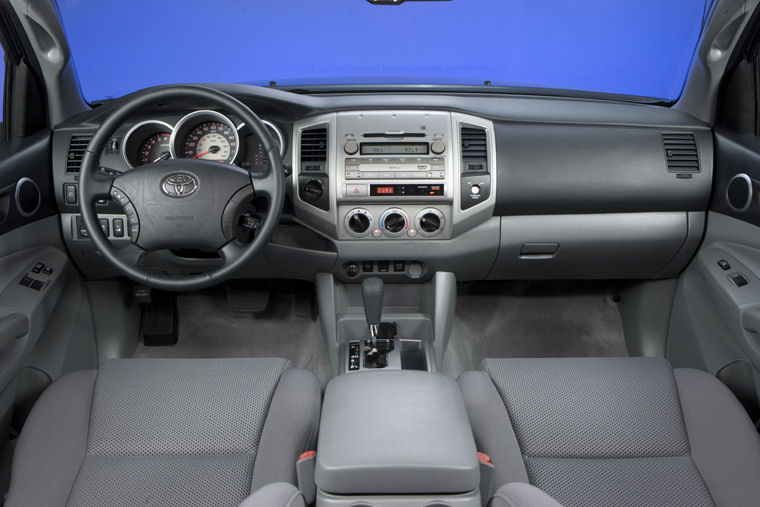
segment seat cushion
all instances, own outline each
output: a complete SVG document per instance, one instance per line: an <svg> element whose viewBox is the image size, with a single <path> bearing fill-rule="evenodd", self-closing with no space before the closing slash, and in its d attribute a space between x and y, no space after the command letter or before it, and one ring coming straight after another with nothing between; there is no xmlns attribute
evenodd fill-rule
<svg viewBox="0 0 760 507"><path fill-rule="evenodd" d="M179 360L132 359L106 362L98 372L78 372L55 382L42 396L24 427L15 456L8 505L125 505L236 506L250 495L254 482L295 482L295 462L300 452L313 447L319 415L319 382L310 372L291 370L286 359L203 359ZM55 413L62 407L70 406L66 414ZM278 455L270 449L284 443ZM38 488L48 482L52 488Z"/></svg>
<svg viewBox="0 0 760 507"><path fill-rule="evenodd" d="M478 444L481 451L506 457L498 476L496 484L526 480L540 488L567 507L578 505L666 505L670 506L751 505L744 500L760 494L757 481L746 481L746 470L760 475L760 439L742 408L727 389L707 374L693 370L673 370L666 360L651 358L620 358L600 359L575 358L571 359L487 359L482 366L486 373L470 372L460 378ZM705 425L704 420L715 420L717 415L732 436L723 435L718 425ZM494 405L505 408L506 420L494 413ZM718 478L719 470L737 470L737 475L724 473ZM692 397L702 400L701 406L695 408ZM509 442L517 443L519 452Z"/></svg>

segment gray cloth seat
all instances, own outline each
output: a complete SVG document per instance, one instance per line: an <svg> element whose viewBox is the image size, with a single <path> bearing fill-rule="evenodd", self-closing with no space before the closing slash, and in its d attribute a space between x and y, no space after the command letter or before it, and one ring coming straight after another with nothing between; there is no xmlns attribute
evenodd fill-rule
<svg viewBox="0 0 760 507"><path fill-rule="evenodd" d="M43 394L29 416L17 444L6 506L184 506L236 506L259 488L277 482L296 484L295 463L301 453L315 447L320 409L320 383L311 372L292 368L285 359L126 359L106 362L98 371L75 372L56 381Z"/></svg>
<svg viewBox="0 0 760 507"><path fill-rule="evenodd" d="M479 450L490 455L496 467L494 484L527 483L539 488L565 507L584 506L760 506L760 436L741 405L723 384L707 373L691 369L672 369L667 360L650 358L616 358L602 359L574 358L570 359L487 359L481 365L482 371L464 373L459 380ZM502 498L495 498L492 505L501 505Z"/></svg>

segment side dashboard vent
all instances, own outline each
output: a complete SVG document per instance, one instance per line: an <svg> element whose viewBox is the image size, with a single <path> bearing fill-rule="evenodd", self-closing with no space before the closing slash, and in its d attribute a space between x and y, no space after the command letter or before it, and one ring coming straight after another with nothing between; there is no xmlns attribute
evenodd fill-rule
<svg viewBox="0 0 760 507"><path fill-rule="evenodd" d="M666 159L668 172L675 173L696 173L700 171L699 157L694 135L691 133L663 133L662 138Z"/></svg>
<svg viewBox="0 0 760 507"><path fill-rule="evenodd" d="M66 172L71 173L77 173L79 172L86 149L92 137L91 135L74 135L71 139L68 150L66 164Z"/></svg>
<svg viewBox="0 0 760 507"><path fill-rule="evenodd" d="M327 127L317 127L308 129L301 132L300 153L300 159L303 171L323 171L327 160Z"/></svg>
<svg viewBox="0 0 760 507"><path fill-rule="evenodd" d="M487 135L485 129L470 127L461 127L461 148L463 168L463 172L488 172L488 154Z"/></svg>

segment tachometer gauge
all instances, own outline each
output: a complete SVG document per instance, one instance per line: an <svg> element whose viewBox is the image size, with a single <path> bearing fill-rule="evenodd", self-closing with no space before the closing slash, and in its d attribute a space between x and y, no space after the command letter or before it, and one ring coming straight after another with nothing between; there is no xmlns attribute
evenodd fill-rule
<svg viewBox="0 0 760 507"><path fill-rule="evenodd" d="M170 132L159 132L151 135L142 142L138 151L137 161L139 166L171 158L170 149Z"/></svg>
<svg viewBox="0 0 760 507"><path fill-rule="evenodd" d="M238 153L239 145L239 137L235 125L225 116L215 111L205 110L191 113L179 120L172 135L170 143L173 155L177 158L191 158L215 161L230 164L234 163Z"/></svg>
<svg viewBox="0 0 760 507"><path fill-rule="evenodd" d="M171 138L173 127L166 122L155 120L147 120L134 125L127 133L122 144L122 154L128 165L132 168L166 159L172 158L171 147Z"/></svg>

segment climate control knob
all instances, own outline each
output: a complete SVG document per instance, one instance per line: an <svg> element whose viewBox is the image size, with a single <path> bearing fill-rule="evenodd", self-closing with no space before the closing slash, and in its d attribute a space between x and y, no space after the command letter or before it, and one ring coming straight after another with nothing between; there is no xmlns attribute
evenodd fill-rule
<svg viewBox="0 0 760 507"><path fill-rule="evenodd" d="M344 222L345 230L351 235L358 238L364 237L369 233L373 226L374 222L372 215L368 210L360 208L356 208L347 213Z"/></svg>
<svg viewBox="0 0 760 507"><path fill-rule="evenodd" d="M427 208L420 211L417 215L415 221L415 225L421 236L430 237L436 236L444 230L445 224L445 217L442 212L435 208Z"/></svg>
<svg viewBox="0 0 760 507"><path fill-rule="evenodd" d="M392 237L397 237L403 235L409 227L409 219L407 214L403 210L395 208L386 210L381 219L381 227L386 235Z"/></svg>

